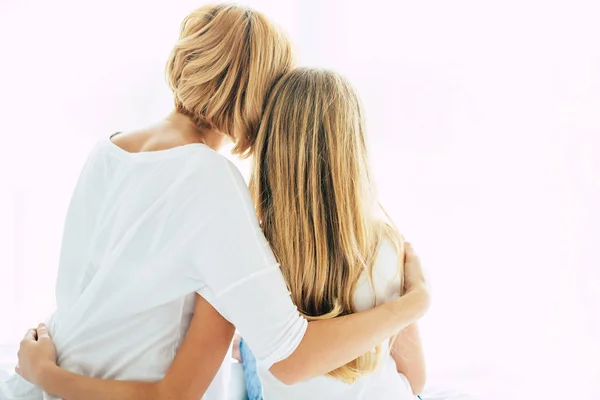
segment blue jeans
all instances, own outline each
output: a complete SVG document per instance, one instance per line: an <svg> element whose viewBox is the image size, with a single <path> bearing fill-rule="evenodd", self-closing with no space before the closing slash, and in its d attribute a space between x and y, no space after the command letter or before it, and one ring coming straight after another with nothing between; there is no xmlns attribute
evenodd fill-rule
<svg viewBox="0 0 600 400"><path fill-rule="evenodd" d="M244 339L240 339L240 351L245 380L247 395L248 400L263 400L262 391L262 386L257 371L256 359Z"/></svg>

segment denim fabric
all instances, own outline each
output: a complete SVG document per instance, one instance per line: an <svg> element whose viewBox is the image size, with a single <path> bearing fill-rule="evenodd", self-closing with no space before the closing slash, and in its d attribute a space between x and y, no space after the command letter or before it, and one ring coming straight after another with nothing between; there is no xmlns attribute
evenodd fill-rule
<svg viewBox="0 0 600 400"><path fill-rule="evenodd" d="M262 391L262 386L257 371L257 367L256 360L253 354L247 344L242 338L240 342L240 353L241 355L248 400L263 400Z"/></svg>

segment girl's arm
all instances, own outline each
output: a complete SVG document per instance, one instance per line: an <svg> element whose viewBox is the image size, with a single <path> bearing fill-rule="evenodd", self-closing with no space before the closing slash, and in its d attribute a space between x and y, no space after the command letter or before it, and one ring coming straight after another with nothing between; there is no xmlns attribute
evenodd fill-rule
<svg viewBox="0 0 600 400"><path fill-rule="evenodd" d="M235 330L233 326L226 320L201 296L197 295L194 315L186 336L164 378L158 382L146 382L124 381L92 378L70 372L55 365L56 355L52 360L53 344L44 325L37 332L37 342L34 332L30 331L29 336L21 344L18 373L42 388L46 392L66 400L133 400L137 399L152 400L197 400L203 396L225 358ZM40 356L47 359L39 361Z"/></svg>
<svg viewBox="0 0 600 400"><path fill-rule="evenodd" d="M391 354L396 363L397 371L405 375L409 382L414 395L420 394L425 386L426 378L426 371L425 360L417 323L415 322L407 327L399 333L396 337L392 339Z"/></svg>

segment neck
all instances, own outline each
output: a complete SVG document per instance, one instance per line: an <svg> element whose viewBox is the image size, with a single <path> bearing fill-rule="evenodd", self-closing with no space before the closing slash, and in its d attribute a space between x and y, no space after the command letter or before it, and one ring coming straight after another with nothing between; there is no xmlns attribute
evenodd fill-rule
<svg viewBox="0 0 600 400"><path fill-rule="evenodd" d="M188 143L202 143L216 151L219 151L223 146L226 136L215 129L207 128L201 128L196 125L192 119L187 116L176 111L172 111L164 120L167 125L180 133L184 141Z"/></svg>

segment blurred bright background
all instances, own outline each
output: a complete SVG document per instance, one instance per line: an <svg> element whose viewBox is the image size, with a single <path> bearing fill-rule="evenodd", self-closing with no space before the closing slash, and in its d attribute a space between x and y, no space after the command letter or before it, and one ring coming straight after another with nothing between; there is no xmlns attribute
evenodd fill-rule
<svg viewBox="0 0 600 400"><path fill-rule="evenodd" d="M372 150L371 156L382 203L421 255L434 287L434 305L422 324L432 386L457 388L483 399L600 399L600 253L597 249L600 234L600 4L596 0L402 1L257 0L243 2L267 14L286 29L295 43L299 64L338 69L355 84L365 104ZM151 2L128 0L82 1L0 0L0 220L0 364L14 361L14 347L24 332L54 310L54 286L63 220L74 183L91 146L105 135L150 123L169 113L172 102L162 72L183 16L203 3L186 0ZM237 163L246 175L248 163Z"/></svg>

